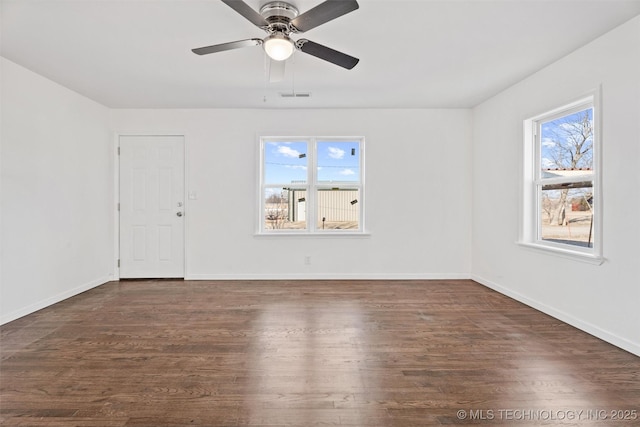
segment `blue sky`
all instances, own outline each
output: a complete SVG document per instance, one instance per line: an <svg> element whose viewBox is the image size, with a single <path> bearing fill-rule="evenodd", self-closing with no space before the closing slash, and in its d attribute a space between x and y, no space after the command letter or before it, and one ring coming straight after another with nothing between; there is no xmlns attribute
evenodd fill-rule
<svg viewBox="0 0 640 427"><path fill-rule="evenodd" d="M306 182L310 160L309 151L312 145L302 141L288 141L284 142L267 142L264 147L265 165L265 184L289 184L293 182ZM360 150L358 141L317 141L318 182L357 182L360 178L359 166Z"/></svg>

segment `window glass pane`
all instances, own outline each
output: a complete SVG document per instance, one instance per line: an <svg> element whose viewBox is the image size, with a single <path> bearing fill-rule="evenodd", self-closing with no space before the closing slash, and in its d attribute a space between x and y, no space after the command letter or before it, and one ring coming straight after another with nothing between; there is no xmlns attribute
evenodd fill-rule
<svg viewBox="0 0 640 427"><path fill-rule="evenodd" d="M264 146L264 184L292 184L301 183L303 184L307 182L307 142L266 142Z"/></svg>
<svg viewBox="0 0 640 427"><path fill-rule="evenodd" d="M360 146L358 141L319 141L317 144L317 176L318 182L360 182Z"/></svg>
<svg viewBox="0 0 640 427"><path fill-rule="evenodd" d="M571 188L562 188L552 185L542 187L540 203L541 211L540 221L541 239L546 241L585 247L593 247L594 240L593 231L593 187L588 183L580 183L590 185L582 187L572 187L580 184L570 184Z"/></svg>
<svg viewBox="0 0 640 427"><path fill-rule="evenodd" d="M349 139L301 137L297 138L262 137L261 142L262 171L260 178L262 210L258 216L260 232L276 233L281 231L285 235L287 231L320 232L324 230L348 230L362 232L361 217L363 213L361 196L363 191L361 163L363 162L364 140L359 138Z"/></svg>
<svg viewBox="0 0 640 427"><path fill-rule="evenodd" d="M551 120L542 122L540 126L540 162L542 179L566 177L570 178L586 176L591 176L593 172L593 108L588 108Z"/></svg>
<svg viewBox="0 0 640 427"><path fill-rule="evenodd" d="M318 230L334 230L345 229L350 230L359 229L360 207L359 189L335 188L333 189L321 189L316 193L318 212L317 226Z"/></svg>
<svg viewBox="0 0 640 427"><path fill-rule="evenodd" d="M265 189L265 195L264 230L302 230L306 229L306 188L278 188L272 187Z"/></svg>

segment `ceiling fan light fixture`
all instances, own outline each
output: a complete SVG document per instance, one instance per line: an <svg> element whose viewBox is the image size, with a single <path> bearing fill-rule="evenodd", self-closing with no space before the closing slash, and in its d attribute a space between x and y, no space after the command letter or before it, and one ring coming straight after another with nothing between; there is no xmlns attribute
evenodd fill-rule
<svg viewBox="0 0 640 427"><path fill-rule="evenodd" d="M275 33L265 38L263 45L265 51L270 58L276 61L283 61L289 58L293 53L295 49L293 41L286 35L279 33Z"/></svg>

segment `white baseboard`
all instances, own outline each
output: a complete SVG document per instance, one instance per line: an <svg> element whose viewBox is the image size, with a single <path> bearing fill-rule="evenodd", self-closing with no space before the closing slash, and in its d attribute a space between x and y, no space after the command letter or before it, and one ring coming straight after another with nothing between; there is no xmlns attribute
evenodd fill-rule
<svg viewBox="0 0 640 427"><path fill-rule="evenodd" d="M22 308L0 316L0 325L2 325L42 309L76 295L106 283L112 280L111 276L105 276L105 277L97 279L61 293L56 295L34 303Z"/></svg>
<svg viewBox="0 0 640 427"><path fill-rule="evenodd" d="M476 275L471 275L471 279L489 288L549 315L579 329L635 355L640 356L640 344L631 341L602 329L597 326L535 300L490 281Z"/></svg>
<svg viewBox="0 0 640 427"><path fill-rule="evenodd" d="M185 280L227 280L231 281L236 280L467 280L471 278L469 274L457 273L429 274L385 274L339 273L299 273L295 274L191 274L185 277Z"/></svg>

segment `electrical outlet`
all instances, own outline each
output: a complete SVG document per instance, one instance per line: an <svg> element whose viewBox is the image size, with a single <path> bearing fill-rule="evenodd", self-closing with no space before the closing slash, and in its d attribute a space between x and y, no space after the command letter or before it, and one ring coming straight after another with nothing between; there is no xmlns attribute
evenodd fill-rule
<svg viewBox="0 0 640 427"><path fill-rule="evenodd" d="M307 265L311 265L311 256L305 256L304 259L304 264Z"/></svg>

